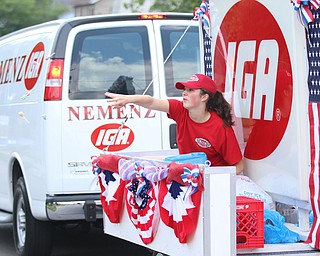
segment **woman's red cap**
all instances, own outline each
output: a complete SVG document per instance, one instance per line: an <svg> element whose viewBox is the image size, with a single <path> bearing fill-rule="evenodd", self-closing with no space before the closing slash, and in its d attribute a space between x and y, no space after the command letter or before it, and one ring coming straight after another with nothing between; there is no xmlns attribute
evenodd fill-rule
<svg viewBox="0 0 320 256"><path fill-rule="evenodd" d="M183 82L177 82L175 85L176 88L182 90L186 87L186 88L195 89L204 89L215 94L217 90L217 87L215 82L208 76L201 74L194 74L194 75L190 77L187 81Z"/></svg>

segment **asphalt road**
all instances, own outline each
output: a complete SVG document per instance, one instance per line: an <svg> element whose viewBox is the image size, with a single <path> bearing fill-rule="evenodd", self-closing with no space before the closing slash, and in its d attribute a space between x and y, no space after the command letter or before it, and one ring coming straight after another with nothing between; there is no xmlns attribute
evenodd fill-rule
<svg viewBox="0 0 320 256"><path fill-rule="evenodd" d="M84 256L95 255L106 256L110 255L125 256L151 256L152 253L146 249L140 246L132 244L117 238L104 234L102 228L91 228L89 232L79 232L79 229L75 227L71 227L66 229L57 229L55 233L54 244L52 254L52 256ZM17 256L14 246L13 239L12 228L12 224L0 224L0 256Z"/></svg>
<svg viewBox="0 0 320 256"><path fill-rule="evenodd" d="M71 227L66 229L57 229L55 234L53 251L51 256L89 256L93 255L106 256L152 256L151 252L144 248L116 238L103 233L102 228L91 228L89 232L84 233L79 231L79 229ZM0 224L0 256L17 256L17 254L14 247L12 231L12 224ZM296 256L309 255L320 256L320 252L313 251L304 251L306 252L288 253L290 252L282 253L271 253L272 256L276 256L285 254L287 256ZM240 253L239 256L254 255L250 254Z"/></svg>

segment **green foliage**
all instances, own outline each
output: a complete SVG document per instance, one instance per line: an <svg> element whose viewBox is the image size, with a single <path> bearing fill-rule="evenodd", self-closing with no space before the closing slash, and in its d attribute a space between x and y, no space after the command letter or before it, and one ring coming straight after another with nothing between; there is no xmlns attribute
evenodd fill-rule
<svg viewBox="0 0 320 256"><path fill-rule="evenodd" d="M53 3L52 0L1 0L0 9L0 36L1 36L14 31L25 27L52 20L56 19L68 9L64 5L58 4Z"/></svg>
<svg viewBox="0 0 320 256"><path fill-rule="evenodd" d="M202 1L200 0L154 0L154 4L150 7L150 11L154 11L173 12L187 12L192 13L196 7L199 7ZM136 12L140 11L140 7L145 3L145 0L131 0L131 2L127 4L123 4L125 8L131 10L132 12Z"/></svg>
<svg viewBox="0 0 320 256"><path fill-rule="evenodd" d="M129 3L124 3L124 7L127 9L132 11L133 12L139 12L141 11L140 7L145 3L145 0L131 0L131 2Z"/></svg>
<svg viewBox="0 0 320 256"><path fill-rule="evenodd" d="M155 0L153 5L151 6L150 11L159 11L178 12L190 12L192 13L196 7L199 7L201 3L201 0Z"/></svg>

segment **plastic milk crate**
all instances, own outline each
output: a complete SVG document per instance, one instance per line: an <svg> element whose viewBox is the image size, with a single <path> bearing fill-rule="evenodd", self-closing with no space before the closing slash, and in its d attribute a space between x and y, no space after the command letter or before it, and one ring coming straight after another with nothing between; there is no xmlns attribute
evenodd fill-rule
<svg viewBox="0 0 320 256"><path fill-rule="evenodd" d="M236 233L237 249L244 248L264 248L264 206L262 201L255 199L250 198L243 196L236 196Z"/></svg>

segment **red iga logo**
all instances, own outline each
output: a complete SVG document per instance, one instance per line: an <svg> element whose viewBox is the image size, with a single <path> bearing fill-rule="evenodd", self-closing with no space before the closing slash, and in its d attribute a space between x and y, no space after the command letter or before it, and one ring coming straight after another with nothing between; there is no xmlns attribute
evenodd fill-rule
<svg viewBox="0 0 320 256"><path fill-rule="evenodd" d="M109 124L103 125L94 130L91 136L91 140L93 145L99 149L104 151L107 147L109 151L113 152L115 151L119 151L123 150L128 147L133 143L134 139L134 134L130 128L124 125L121 129L118 128L122 125L120 124L113 123Z"/></svg>
<svg viewBox="0 0 320 256"><path fill-rule="evenodd" d="M39 77L42 67L45 55L44 50L44 44L40 41L32 50L29 56L27 55L22 55L14 56L10 58L3 60L0 59L0 84L20 83L24 79L26 89L31 90L35 85Z"/></svg>
<svg viewBox="0 0 320 256"><path fill-rule="evenodd" d="M26 66L24 79L25 83L25 86L27 90L31 90L35 85L37 81L41 71L43 63L44 57L44 44L41 42L34 47L29 56Z"/></svg>
<svg viewBox="0 0 320 256"><path fill-rule="evenodd" d="M276 149L284 135L290 117L292 100L292 69L288 49L284 37L276 20L264 5L255 0L242 0L232 6L223 19L217 39L214 51L214 78L219 89L224 92L227 100L232 103L235 116L241 118L243 126L243 134L246 145L244 156L249 159L258 160L267 157Z"/></svg>

